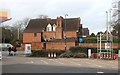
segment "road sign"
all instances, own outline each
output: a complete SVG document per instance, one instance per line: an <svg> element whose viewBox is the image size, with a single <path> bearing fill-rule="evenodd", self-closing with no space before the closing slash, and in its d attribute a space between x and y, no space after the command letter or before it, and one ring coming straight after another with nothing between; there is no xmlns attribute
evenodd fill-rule
<svg viewBox="0 0 120 75"><path fill-rule="evenodd" d="M110 43L105 43L105 49L110 49Z"/></svg>
<svg viewBox="0 0 120 75"><path fill-rule="evenodd" d="M79 42L82 43L83 42L83 38L79 38Z"/></svg>
<svg viewBox="0 0 120 75"><path fill-rule="evenodd" d="M31 44L25 44L25 54L31 54Z"/></svg>

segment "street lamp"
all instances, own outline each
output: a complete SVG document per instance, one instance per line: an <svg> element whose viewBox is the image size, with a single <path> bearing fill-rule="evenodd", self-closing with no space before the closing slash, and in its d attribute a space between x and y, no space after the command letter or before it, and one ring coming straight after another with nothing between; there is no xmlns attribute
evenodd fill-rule
<svg viewBox="0 0 120 75"><path fill-rule="evenodd" d="M68 16L68 14L65 14L65 29L63 30L66 30L66 16Z"/></svg>
<svg viewBox="0 0 120 75"><path fill-rule="evenodd" d="M67 50L66 39L67 38L66 33L64 33L65 45L65 50ZM66 16L68 16L68 14L65 14L65 25L64 32L66 29Z"/></svg>

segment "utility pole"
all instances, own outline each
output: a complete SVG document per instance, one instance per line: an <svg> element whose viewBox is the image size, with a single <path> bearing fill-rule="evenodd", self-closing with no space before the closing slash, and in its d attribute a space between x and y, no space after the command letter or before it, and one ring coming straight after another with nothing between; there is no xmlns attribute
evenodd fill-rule
<svg viewBox="0 0 120 75"><path fill-rule="evenodd" d="M66 41L67 37L65 32L64 34L65 44L65 50L67 50L67 46ZM65 26L64 33L66 30L66 16L68 16L68 14L65 14Z"/></svg>

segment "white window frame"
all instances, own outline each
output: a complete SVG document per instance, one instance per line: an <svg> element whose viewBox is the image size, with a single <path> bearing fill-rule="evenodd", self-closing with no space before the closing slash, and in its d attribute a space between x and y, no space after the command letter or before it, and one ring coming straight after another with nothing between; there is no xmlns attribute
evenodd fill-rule
<svg viewBox="0 0 120 75"><path fill-rule="evenodd" d="M53 27L53 31L56 31L56 25L54 23Z"/></svg>
<svg viewBox="0 0 120 75"><path fill-rule="evenodd" d="M48 24L46 30L47 31L52 31L52 27L51 24Z"/></svg>

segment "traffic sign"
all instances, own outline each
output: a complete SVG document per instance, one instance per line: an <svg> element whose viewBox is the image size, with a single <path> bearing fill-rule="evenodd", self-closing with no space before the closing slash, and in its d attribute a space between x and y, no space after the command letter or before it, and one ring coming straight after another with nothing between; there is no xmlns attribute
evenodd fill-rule
<svg viewBox="0 0 120 75"><path fill-rule="evenodd" d="M82 43L83 42L83 38L79 38L79 42Z"/></svg>

